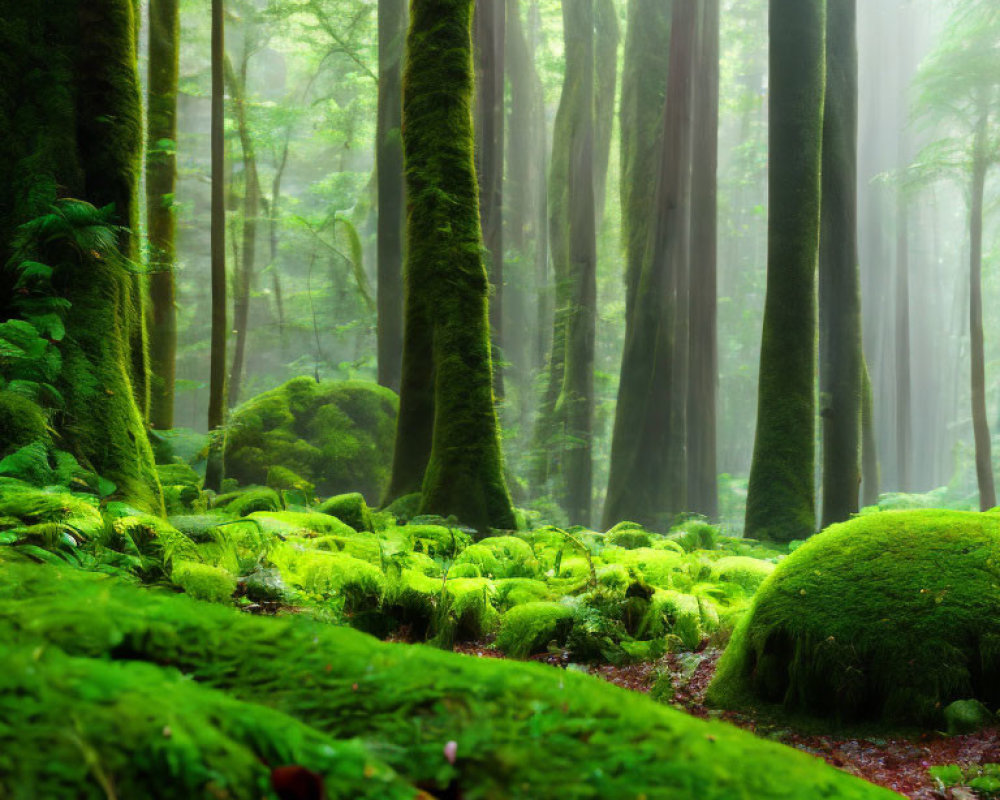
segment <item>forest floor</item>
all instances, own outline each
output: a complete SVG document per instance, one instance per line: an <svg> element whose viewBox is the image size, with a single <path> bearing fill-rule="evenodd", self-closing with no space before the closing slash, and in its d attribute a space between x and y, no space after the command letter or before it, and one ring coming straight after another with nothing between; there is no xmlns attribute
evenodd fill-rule
<svg viewBox="0 0 1000 800"><path fill-rule="evenodd" d="M623 666L595 665L585 668L588 673L626 689L648 694L663 672L669 673L674 692L671 705L697 717L721 719L762 737L788 745L823 759L835 767L916 800L978 800L983 796L963 787L941 788L928 771L928 767L951 764L966 766L1000 762L1000 729L988 729L975 734L950 736L942 733L926 733L910 736L841 737L794 730L787 722L779 723L745 712L722 712L705 706L704 697L722 650L705 646L701 651L668 654L658 661ZM483 642L456 645L454 651L481 658L504 658L503 654ZM567 652L555 652L534 656L530 660L560 668L576 668Z"/></svg>

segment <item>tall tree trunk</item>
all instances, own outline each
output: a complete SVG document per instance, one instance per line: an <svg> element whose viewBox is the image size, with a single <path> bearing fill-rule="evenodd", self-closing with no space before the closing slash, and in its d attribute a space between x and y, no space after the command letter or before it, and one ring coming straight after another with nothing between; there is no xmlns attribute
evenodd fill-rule
<svg viewBox="0 0 1000 800"><path fill-rule="evenodd" d="M593 417L594 409L594 367L596 332L596 220L594 170L594 25L593 0L576 0L570 10L562 6L567 42L567 72L579 76L573 88L580 113L573 119L569 137L569 167L567 191L568 215L567 279L568 285L565 330L566 349L562 386L556 406L564 420L563 433L564 449L563 465L565 480L564 507L572 522L589 526L591 517Z"/></svg>
<svg viewBox="0 0 1000 800"><path fill-rule="evenodd" d="M877 505L880 491L880 471L878 457L877 439L874 424L874 413L871 381L866 359L862 359L862 403L861 414L862 436L862 506L867 507Z"/></svg>
<svg viewBox="0 0 1000 800"><path fill-rule="evenodd" d="M99 207L113 205L114 223L123 226L117 249L134 259L142 128L140 93L135 45L135 9L131 0L95 0L85 3L28 0L5 6L0 34L0 185L0 263L14 255L17 228L51 211L53 204L71 197ZM39 254L53 269L52 292L69 303L63 318L67 336L54 345L61 354L60 373L54 382L66 402L52 422L60 435L60 447L73 453L80 462L117 484L117 495L140 508L162 514L162 497L136 388L143 376L139 373L133 337L143 326L136 283L113 251L67 254L67 248L55 247ZM10 287L0 286L0 314L12 316Z"/></svg>
<svg viewBox="0 0 1000 800"><path fill-rule="evenodd" d="M402 117L402 64L407 22L407 0L378 0L379 71L376 143L376 167L378 190L377 255L377 298L378 380L381 385L400 391L403 350L403 260L405 201L401 123Z"/></svg>
<svg viewBox="0 0 1000 800"><path fill-rule="evenodd" d="M819 279L820 342L823 454L823 485L822 526L844 521L859 510L862 384L863 372L860 284L857 243L857 69L856 0L827 0L826 83L822 153L822 187Z"/></svg>
<svg viewBox="0 0 1000 800"><path fill-rule="evenodd" d="M471 32L474 0L413 0L404 80L403 129L408 199L407 254L407 301L428 312L418 317L418 330L407 325L406 338L416 334L430 345L430 359L418 362L424 371L433 364L433 415L431 448L423 481L422 513L452 515L477 528L514 528L514 513L504 480L498 423L494 405L488 311L488 278L481 253L483 242L477 210L477 186L471 116L474 87ZM408 362L415 351L404 346L403 391L407 390L406 375L418 366ZM397 444L406 431L398 429Z"/></svg>
<svg viewBox="0 0 1000 800"><path fill-rule="evenodd" d="M985 181L988 163L986 154L988 131L988 116L984 113L978 125L974 147L973 170L971 190L970 237L970 340L971 362L971 396L975 449L976 472L980 498L980 508L984 511L997 506L994 478L992 470L991 442L986 413L984 347L982 299L982 266L983 212Z"/></svg>
<svg viewBox="0 0 1000 800"><path fill-rule="evenodd" d="M820 179L823 124L825 60L825 0L770 0L769 218L767 283L761 352L756 435L748 488L745 533L748 537L785 541L807 538L815 530L815 438L816 278L820 221Z"/></svg>
<svg viewBox="0 0 1000 800"><path fill-rule="evenodd" d="M672 3L665 108L661 112L662 128L655 160L652 215L629 214L627 245L629 249L627 305L632 307L626 321L626 334L613 438L608 492L604 513L605 526L627 519L651 526L667 526L673 515L682 510L682 487L672 482L672 471L681 460L670 449L678 446L677 417L671 399L675 391L678 272L686 268L689 189L690 156L692 74L698 10L693 2ZM623 174L623 208L637 207L640 213L650 188L645 181L648 140L636 125L643 119L630 99L623 107L623 155L630 151ZM647 239L639 267L631 259L638 256L635 225L646 225ZM652 35L654 17L640 14L636 22L645 23L641 35ZM627 67L629 82L648 79L641 71L634 79ZM633 66L639 69L650 55L645 55ZM640 83L631 90L653 91ZM639 98L623 91L623 98ZM639 12L638 2L631 10ZM686 393L679 398L686 403Z"/></svg>
<svg viewBox="0 0 1000 800"><path fill-rule="evenodd" d="M211 107L211 321L210 391L208 413L208 427L212 435L206 467L205 487L217 492L221 490L223 471L224 430L226 394L226 360L227 324L226 291L225 192L224 77L225 46L224 41L224 0L212 0L211 55L212 88Z"/></svg>
<svg viewBox="0 0 1000 800"><path fill-rule="evenodd" d="M690 348L688 387L687 442L688 475L687 486L687 509L701 514L712 520L718 518L718 500L716 454L716 416L718 373L717 330L717 186L719 95L719 0L702 0L696 60L693 127L691 223Z"/></svg>
<svg viewBox="0 0 1000 800"><path fill-rule="evenodd" d="M503 261L504 255L503 240L504 110L504 81L505 17L504 0L475 0L474 26L476 91L475 110L475 144L477 175L479 182L479 209L491 288L489 308L494 369L494 386L497 396L503 397L503 380L500 362L503 352L503 296L504 290Z"/></svg>
<svg viewBox="0 0 1000 800"><path fill-rule="evenodd" d="M617 9L614 0L595 0L594 11L595 34L594 45L594 122L595 158L593 167L595 203L597 228L601 228L604 216L607 179L614 119L615 100L618 81L617 69L618 61L618 48L620 37Z"/></svg>
<svg viewBox="0 0 1000 800"><path fill-rule="evenodd" d="M150 254L149 294L151 303L149 336L151 377L150 420L153 429L171 429L174 424L174 395L177 330L175 299L175 232L174 197L176 181L177 97L180 34L178 0L149 0L149 59L146 182L147 225Z"/></svg>
<svg viewBox="0 0 1000 800"><path fill-rule="evenodd" d="M249 330L249 310L256 263L256 236L261 194L255 149L249 128L246 109L246 61L237 75L227 55L225 59L225 77L232 99L242 151L244 188L241 256L238 260L234 317L236 340L228 388L228 404L231 409L239 402Z"/></svg>
<svg viewBox="0 0 1000 800"><path fill-rule="evenodd" d="M905 195L906 189L900 188L897 193L897 222L895 288L896 299L895 308L895 321L896 447L897 490L906 492L911 488L910 470L912 425L911 418L911 358L909 266L909 201Z"/></svg>

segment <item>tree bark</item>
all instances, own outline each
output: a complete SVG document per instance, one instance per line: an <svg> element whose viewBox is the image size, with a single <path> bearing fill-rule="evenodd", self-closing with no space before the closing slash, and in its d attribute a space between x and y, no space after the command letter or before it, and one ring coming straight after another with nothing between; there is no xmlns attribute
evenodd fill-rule
<svg viewBox="0 0 1000 800"><path fill-rule="evenodd" d="M862 359L862 408L861 412L862 438L862 506L867 507L877 505L880 491L880 473L876 432L875 433L872 387L866 359Z"/></svg>
<svg viewBox="0 0 1000 800"><path fill-rule="evenodd" d="M819 242L821 153L823 129L825 58L825 0L770 0L769 206L767 283L761 352L756 435L748 488L745 536L780 541L808 538L815 529L815 443L816 275Z"/></svg>
<svg viewBox="0 0 1000 800"><path fill-rule="evenodd" d="M378 383L400 392L403 345L403 280L405 193L401 124L402 120L402 64L407 22L407 0L378 0L379 69L376 144L376 167L378 191L377 254L377 301Z"/></svg>
<svg viewBox="0 0 1000 800"><path fill-rule="evenodd" d="M984 113L977 128L974 149L971 190L970 237L970 340L971 362L971 396L977 481L979 490L981 511L985 511L997 505L994 479L992 469L991 442L986 412L982 288L983 211L985 182L988 163L986 153L988 130L988 116Z"/></svg>
<svg viewBox="0 0 1000 800"><path fill-rule="evenodd" d="M248 339L250 302L256 264L256 238L261 193L255 148L249 128L246 109L246 63L237 75L227 55L224 59L225 79L231 95L242 152L244 188L242 229L242 245L236 271L236 295L234 305L234 322L236 338L228 388L228 407L233 408L239 401L244 369L246 348Z"/></svg>
<svg viewBox="0 0 1000 800"><path fill-rule="evenodd" d="M404 80L403 129L408 200L407 253L407 300L428 311L420 317L423 330L406 329L406 338L416 333L429 342L431 359L419 361L420 369L433 365L433 413L431 447L423 482L421 513L453 516L477 528L514 528L513 507L504 481L498 422L494 405L488 311L488 279L482 256L483 241L477 209L478 188L474 165L472 107L474 86L471 31L474 0L413 0ZM403 378L418 366L409 362L415 351L404 347ZM397 433L397 445L407 433L401 426Z"/></svg>
<svg viewBox="0 0 1000 800"><path fill-rule="evenodd" d="M208 427L212 436L206 468L205 487L217 492L221 490L223 471L224 430L226 393L226 356L227 330L225 242L226 207L225 202L224 72L225 47L224 40L224 0L212 0L211 59L212 86L211 109L211 322L210 389L208 413Z"/></svg>
<svg viewBox="0 0 1000 800"><path fill-rule="evenodd" d="M647 239L638 276L630 259L629 268L631 312L626 320L626 334L613 439L608 491L604 514L605 526L627 519L652 527L668 527L674 514L683 510L683 486L675 483L677 465L683 464L683 455L674 452L685 433L675 430L678 418L675 399L687 403L686 391L675 398L677 387L676 341L680 271L686 268L690 194L690 159L692 75L698 12L694 3L676 2L672 4L665 106L660 116L662 129L656 161L652 216L640 223L647 226ZM645 171L637 158L623 173L623 208L631 201L641 203L649 184L624 185L633 177L642 181ZM623 135L623 154L626 136L633 137L634 157L649 143L637 130ZM634 226L638 219L630 219L627 243L636 247ZM651 17L640 16L645 28L652 31ZM623 106L623 115L634 108L631 104Z"/></svg>
<svg viewBox="0 0 1000 800"><path fill-rule="evenodd" d="M819 271L819 292L823 458L823 484L822 527L844 521L859 510L862 384L863 370L860 283L857 242L857 71L856 0L827 0L826 83L822 153L822 196Z"/></svg>
<svg viewBox="0 0 1000 800"><path fill-rule="evenodd" d="M171 429L174 424L174 398L177 327L175 300L175 230L174 197L176 182L177 96L180 33L178 0L149 0L149 60L146 175L147 226L150 252L149 279L150 310L149 331L151 380L150 385L150 422L154 429Z"/></svg>
<svg viewBox="0 0 1000 800"><path fill-rule="evenodd" d="M140 93L135 44L135 9L131 0L94 0L85 4L59 0L29 0L6 7L0 33L0 185L0 263L13 256L18 227L51 212L53 204L72 198L98 207L113 206L114 222L124 228L117 243L122 255L134 259L142 128ZM67 253L67 248L54 248L42 255L53 269L52 291L70 303L63 320L67 335L55 345L62 356L56 386L66 401L51 423L61 436L60 447L71 452L84 465L117 484L117 495L136 506L155 513L163 512L162 496L146 431L141 400L143 351L136 349L136 333L142 341L142 308L135 280L116 253ZM0 290L0 313L10 317L10 286Z"/></svg>
<svg viewBox="0 0 1000 800"><path fill-rule="evenodd" d="M494 388L498 398L504 395L501 361L503 357L503 297L504 293L503 192L504 158L504 54L506 34L504 0L476 0L474 18L474 48L476 87L475 112L475 146L477 174L479 183L479 210L491 289L489 305L494 372Z"/></svg>
<svg viewBox="0 0 1000 800"><path fill-rule="evenodd" d="M702 0L695 72L692 160L691 237L691 279L689 303L690 346L688 390L687 439L688 476L687 481L687 510L701 514L711 520L718 519L718 499L716 453L716 417L718 374L717 322L717 186L719 95L719 0Z"/></svg>

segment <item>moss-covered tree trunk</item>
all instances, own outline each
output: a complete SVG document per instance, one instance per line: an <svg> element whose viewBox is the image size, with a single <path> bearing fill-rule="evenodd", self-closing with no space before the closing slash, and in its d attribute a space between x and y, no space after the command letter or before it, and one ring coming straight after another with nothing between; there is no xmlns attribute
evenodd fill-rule
<svg viewBox="0 0 1000 800"><path fill-rule="evenodd" d="M244 195L243 200L242 245L236 269L234 308L234 322L236 337L228 387L228 405L231 409L239 402L245 363L245 358L249 332L249 320L251 293L255 274L257 229L261 193L255 146L250 132L246 107L246 88L247 58L245 53L239 74L234 68L228 56L224 58L225 82L229 89L240 141L243 164Z"/></svg>
<svg viewBox="0 0 1000 800"><path fill-rule="evenodd" d="M863 370L860 283L857 242L857 125L858 113L856 17L856 0L827 0L826 47L826 81L822 152L822 200L819 268L820 378L823 455L822 502L822 527L844 521L857 512L861 479L861 415Z"/></svg>
<svg viewBox="0 0 1000 800"><path fill-rule="evenodd" d="M994 477L992 470L991 441L986 412L982 284L983 214L985 182L988 165L988 112L984 112L977 126L973 150L972 176L970 191L971 203L970 218L970 324L971 390L972 417L974 434L976 470L981 510L985 511L997 505Z"/></svg>
<svg viewBox="0 0 1000 800"><path fill-rule="evenodd" d="M398 392L400 388L403 345L403 262L405 199L401 126L402 105L401 80L407 21L407 0L378 0L379 79L376 142L376 160L378 217L377 230L378 382Z"/></svg>
<svg viewBox="0 0 1000 800"><path fill-rule="evenodd" d="M880 474L874 418L872 387L867 363L867 359L862 358L862 396L861 419L862 441L861 467L862 475L862 507L877 505L880 489Z"/></svg>
<svg viewBox="0 0 1000 800"><path fill-rule="evenodd" d="M719 0L703 0L700 6L695 72L692 157L690 286L689 301L690 339L687 414L687 509L713 519L718 517L716 414L718 375L717 318L717 166L719 82Z"/></svg>
<svg viewBox="0 0 1000 800"><path fill-rule="evenodd" d="M225 203L224 69L225 47L224 41L225 23L224 0L212 0L211 49L212 92L211 103L211 310L210 392L208 412L208 426L213 435L206 466L205 487L217 492L221 490L223 474L223 425L225 420L226 382L226 347L228 331L226 302Z"/></svg>
<svg viewBox="0 0 1000 800"><path fill-rule="evenodd" d="M149 271L150 422L154 429L171 429L174 423L174 398L177 327L175 300L175 217L173 204L176 182L177 98L180 30L178 0L149 0L149 47L146 170L146 202L150 260Z"/></svg>
<svg viewBox="0 0 1000 800"><path fill-rule="evenodd" d="M482 253L472 127L473 76L472 49L473 0L413 0L403 87L403 133L408 201L406 280L408 312L406 338L417 336L419 346L404 347L403 388L397 445L406 445L402 403L411 402L410 419L420 433L428 421L413 418L412 409L432 403L431 448L423 479L421 513L452 515L477 528L513 528L513 510L504 479L497 418L494 404L488 312L488 281ZM433 375L433 397L407 397L407 376L420 370Z"/></svg>
<svg viewBox="0 0 1000 800"><path fill-rule="evenodd" d="M618 84L618 48L620 41L620 32L617 9L614 0L595 0L594 11L595 36L594 41L594 190L597 227L600 231L604 217L607 181L611 147L616 96Z"/></svg>
<svg viewBox="0 0 1000 800"><path fill-rule="evenodd" d="M626 65L626 86L623 90L623 212L627 219L627 300L626 337L623 355L604 520L606 526L627 519L648 525L669 524L670 516L682 510L683 486L676 483L676 467L684 461L675 451L685 432L675 430L678 420L674 401L686 402L687 396L677 390L676 339L679 270L686 269L688 213L684 210L689 201L685 174L690 172L691 94L697 11L694 3L673 3L670 21L655 28L651 11L630 20L630 37L635 37L635 62ZM656 94L641 67L656 63L657 31L662 35L669 29L669 62L665 74L665 99L655 117L648 105ZM637 3L630 10L638 12L643 4ZM633 50L627 42L626 54Z"/></svg>
<svg viewBox="0 0 1000 800"><path fill-rule="evenodd" d="M126 227L117 243L125 256L133 256L142 133L142 121L135 44L135 6L131 0L96 0L87 3L27 1L5 7L0 32L0 184L0 263L9 259L17 227L48 212L58 198L78 198L99 207L113 205L115 222ZM56 383L66 402L53 421L61 436L61 445L88 466L117 485L119 493L137 506L162 513L162 498L145 429L143 410L135 400L144 375L134 370L144 362L133 339L143 326L136 278L115 257L66 251L52 254L53 290L71 304L65 314L66 337L59 343L63 367Z"/></svg>
<svg viewBox="0 0 1000 800"><path fill-rule="evenodd" d="M475 100L475 141L476 167L479 184L479 208L491 291L489 305L494 368L494 387L498 396L503 396L503 379L499 361L502 356L504 336L503 329L504 262L503 221L504 136L504 112L506 15L504 0L476 0L474 16L474 46L476 89Z"/></svg>
<svg viewBox="0 0 1000 800"><path fill-rule="evenodd" d="M786 541L806 538L815 531L815 452L816 278L820 221L820 182L825 70L825 0L770 0L769 201L767 285L760 362L757 425L748 489L745 531L748 537Z"/></svg>

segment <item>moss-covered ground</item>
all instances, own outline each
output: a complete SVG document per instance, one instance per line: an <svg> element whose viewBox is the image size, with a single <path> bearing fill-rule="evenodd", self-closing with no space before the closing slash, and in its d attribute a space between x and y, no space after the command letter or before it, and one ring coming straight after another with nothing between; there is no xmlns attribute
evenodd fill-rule
<svg viewBox="0 0 1000 800"><path fill-rule="evenodd" d="M709 724L581 674L513 661L477 660L427 646L383 643L349 626L445 645L467 639L493 639L517 656L557 646L581 659L631 661L721 637L749 600L754 582L742 559L760 560L766 573L780 554L749 542L723 540L688 529L610 544L600 532L543 528L473 541L472 533L442 520L402 520L367 510L374 531L358 530L335 516L289 504L236 516L233 496L216 508L206 494L168 521L96 497L0 479L0 639L8 667L0 684L1 796L297 797L321 784L329 797L468 797L857 798L891 796L803 755L716 722ZM328 505L357 521L357 503Z"/></svg>

